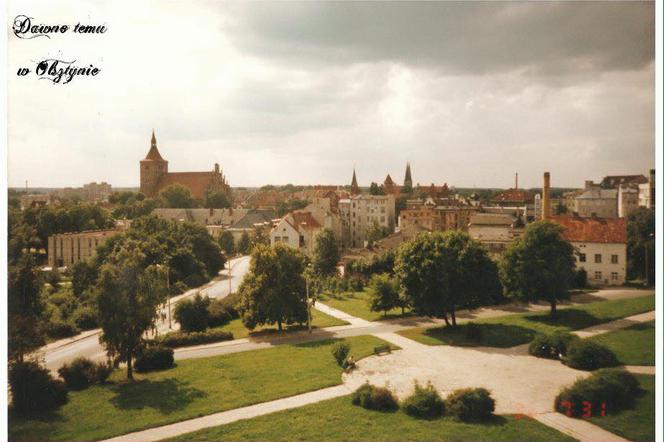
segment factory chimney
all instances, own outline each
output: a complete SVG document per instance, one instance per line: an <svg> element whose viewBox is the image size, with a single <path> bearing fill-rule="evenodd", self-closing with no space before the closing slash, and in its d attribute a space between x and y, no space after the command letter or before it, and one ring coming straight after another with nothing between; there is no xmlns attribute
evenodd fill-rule
<svg viewBox="0 0 664 442"><path fill-rule="evenodd" d="M518 189L518 173L515 173L515 187L513 188Z"/></svg>
<svg viewBox="0 0 664 442"><path fill-rule="evenodd" d="M550 190L550 172L544 172L543 180L542 199L542 220L548 220L551 214L550 207L550 198L549 194Z"/></svg>

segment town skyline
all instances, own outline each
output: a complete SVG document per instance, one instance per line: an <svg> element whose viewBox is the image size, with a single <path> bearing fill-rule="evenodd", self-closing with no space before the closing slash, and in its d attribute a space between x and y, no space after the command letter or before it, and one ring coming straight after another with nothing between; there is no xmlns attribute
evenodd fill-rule
<svg viewBox="0 0 664 442"><path fill-rule="evenodd" d="M231 2L178 4L165 8L149 1L129 16L101 1L80 6L91 22L104 21L109 32L85 40L72 35L58 36L55 43L102 67L100 75L57 85L9 76L9 187L63 187L104 180L117 187L138 187L137 161L145 155L152 127L175 170L205 171L218 162L232 187L257 187L267 184L347 184L354 165L361 185L382 181L388 173L399 182L407 160L413 165L414 181L424 184L447 182L458 187L509 187L517 171L524 187L537 187L542 170L552 172L554 187L582 187L584 179L645 172L654 167L654 3L557 3L553 4L495 3L363 4L313 3L252 5ZM54 44L45 38L26 41L9 38L9 66L52 53ZM26 3L9 5L10 17L29 9L36 20L49 23L72 19L52 4ZM55 105L68 111L54 113ZM350 28L363 31L338 32Z"/></svg>

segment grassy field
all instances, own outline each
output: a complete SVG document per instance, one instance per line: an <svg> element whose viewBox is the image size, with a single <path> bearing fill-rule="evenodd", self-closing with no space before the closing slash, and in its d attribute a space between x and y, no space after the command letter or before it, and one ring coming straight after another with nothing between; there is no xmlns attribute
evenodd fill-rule
<svg viewBox="0 0 664 442"><path fill-rule="evenodd" d="M427 345L489 346L506 348L530 342L538 332L545 333L551 333L557 330L572 331L611 321L644 312L654 310L655 299L653 295L647 295L642 297L611 301L602 301L579 305L569 308L559 309L555 319L550 317L549 312L525 313L502 316L474 321L482 329L482 339L474 340L466 338L466 325L460 325L455 328L450 327L419 328L407 329L397 333Z"/></svg>
<svg viewBox="0 0 664 442"><path fill-rule="evenodd" d="M630 410L625 410L617 414L590 418L591 422L609 431L624 437L630 440L639 442L655 440L655 377L647 375L636 375L643 390L644 394L637 399L635 407Z"/></svg>
<svg viewBox="0 0 664 442"><path fill-rule="evenodd" d="M277 326L266 326L258 327L251 331L244 326L241 319L235 319L223 326L214 328L216 329L231 332L236 340L250 336L263 336L278 333ZM343 325L347 325L348 322L338 319L312 308L312 328L322 328ZM308 326L304 325L300 325L284 326L285 332L293 331L306 330Z"/></svg>
<svg viewBox="0 0 664 442"><path fill-rule="evenodd" d="M207 358L182 360L173 369L136 376L136 382L125 382L123 371L116 371L108 384L95 386L79 392L70 392L68 404L54 412L31 418L20 418L10 415L9 426L9 437L11 441L28 440L51 440L60 441L102 439L134 431L289 396L340 384L342 371L332 356L330 351L336 340L326 340L302 344L278 346L270 349L245 352ZM357 359L373 353L373 347L387 343L373 336L360 336L346 339L351 346L351 354Z"/></svg>
<svg viewBox="0 0 664 442"><path fill-rule="evenodd" d="M374 321L402 317L401 313L401 309L393 309L387 312L387 316L382 312L374 312L370 310L368 302L369 294L365 291L359 292L349 292L333 294L324 294L318 295L318 299L330 307L337 309L356 317L370 321ZM410 311L406 309L405 314L407 317L411 315Z"/></svg>
<svg viewBox="0 0 664 442"><path fill-rule="evenodd" d="M415 419L402 412L384 412L370 411L351 404L350 397L346 396L295 409L280 412L187 434L172 440L181 441L219 441L223 440L242 441L380 441L531 441L571 441L575 440L530 418L517 418L510 416L497 416L488 423L474 424L461 423L450 418L431 420Z"/></svg>
<svg viewBox="0 0 664 442"><path fill-rule="evenodd" d="M613 331L590 338L589 339L610 348L616 355L622 364L629 365L655 365L655 320L640 324L636 324L627 328Z"/></svg>

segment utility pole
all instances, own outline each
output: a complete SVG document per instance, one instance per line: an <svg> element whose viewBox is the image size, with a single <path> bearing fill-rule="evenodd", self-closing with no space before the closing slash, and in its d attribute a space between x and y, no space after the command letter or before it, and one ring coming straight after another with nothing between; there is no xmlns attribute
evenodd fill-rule
<svg viewBox="0 0 664 442"><path fill-rule="evenodd" d="M229 296L232 292L232 271L231 260L229 260L228 263L228 272L229 290Z"/></svg>
<svg viewBox="0 0 664 442"><path fill-rule="evenodd" d="M171 301L170 286L169 269L170 268L166 267L166 282L168 301L168 313L169 325L169 329L172 329L171 314Z"/></svg>

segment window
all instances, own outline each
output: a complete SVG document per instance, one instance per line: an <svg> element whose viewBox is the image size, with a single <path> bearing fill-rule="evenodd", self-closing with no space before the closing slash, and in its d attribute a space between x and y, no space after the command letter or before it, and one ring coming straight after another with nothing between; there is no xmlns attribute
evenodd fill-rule
<svg viewBox="0 0 664 442"><path fill-rule="evenodd" d="M614 264L618 264L618 255L611 255L611 263Z"/></svg>
<svg viewBox="0 0 664 442"><path fill-rule="evenodd" d="M600 254L596 254L595 253L594 258L595 263L601 263L602 261L602 255Z"/></svg>
<svg viewBox="0 0 664 442"><path fill-rule="evenodd" d="M602 272L600 271L596 271L595 274L595 279L598 280L602 279Z"/></svg>
<svg viewBox="0 0 664 442"><path fill-rule="evenodd" d="M585 253L581 253L580 255L579 253L579 262L586 262L586 255Z"/></svg>
<svg viewBox="0 0 664 442"><path fill-rule="evenodd" d="M617 281L618 279L618 273L616 272L611 272L611 280L613 281Z"/></svg>

